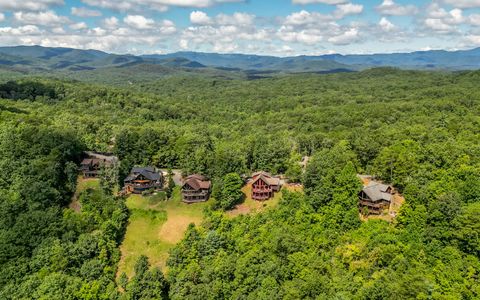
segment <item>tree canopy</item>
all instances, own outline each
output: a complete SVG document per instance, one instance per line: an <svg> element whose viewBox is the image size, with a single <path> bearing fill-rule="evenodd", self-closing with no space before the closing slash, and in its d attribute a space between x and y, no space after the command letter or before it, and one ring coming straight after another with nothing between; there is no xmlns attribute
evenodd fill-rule
<svg viewBox="0 0 480 300"><path fill-rule="evenodd" d="M27 76L0 85L0 230L0 299L466 299L478 299L480 295L480 92L478 88L480 72L421 72L379 68L356 73L323 75L313 74L282 75L258 80L246 80L207 76L167 76L159 80L113 86L100 78L96 84ZM116 273L120 255L118 247L124 236L128 215L123 199L111 194L134 165L151 165L167 169L181 169L184 174L201 173L213 179L218 206L226 210L241 201L242 175L261 170L290 176L304 185L305 193L285 193L278 206L261 213L232 218L219 211L206 210L206 221L200 226L190 226L182 241L171 250L166 274L141 257L132 278ZM359 221L357 192L362 188L356 174L369 174L395 186L407 199L393 223L380 220ZM80 212L68 207L76 188L76 168L84 150L112 152L120 158L121 164L106 175L100 190L88 189L79 194ZM305 170L298 166L302 156L311 158Z"/></svg>

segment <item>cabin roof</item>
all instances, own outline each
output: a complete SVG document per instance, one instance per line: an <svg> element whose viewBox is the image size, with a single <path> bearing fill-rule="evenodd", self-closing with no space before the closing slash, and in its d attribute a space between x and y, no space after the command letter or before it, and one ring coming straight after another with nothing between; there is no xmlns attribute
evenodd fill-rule
<svg viewBox="0 0 480 300"><path fill-rule="evenodd" d="M161 176L159 172L156 172L154 167L149 166L147 167L136 167L132 168L130 175L124 180L127 181L131 181L136 179L140 174L149 180L154 181L160 180Z"/></svg>
<svg viewBox="0 0 480 300"><path fill-rule="evenodd" d="M183 186L188 185L191 187L195 190L208 189L210 189L211 185L211 181L207 180L205 176L197 174L193 174L193 175L188 176Z"/></svg>
<svg viewBox="0 0 480 300"><path fill-rule="evenodd" d="M118 162L118 158L115 156L110 154L100 153L91 151L87 151L83 153L88 156L91 159L95 159L109 163L113 163Z"/></svg>
<svg viewBox="0 0 480 300"><path fill-rule="evenodd" d="M98 165L103 162L101 159L93 158L88 158L84 159L81 163L81 165L91 165L93 166Z"/></svg>
<svg viewBox="0 0 480 300"><path fill-rule="evenodd" d="M269 173L262 171L258 172L256 172L252 175L253 179L253 183L257 182L260 178L262 180L269 185L274 185L272 186L280 185L280 180L279 178L271 177L273 176Z"/></svg>
<svg viewBox="0 0 480 300"><path fill-rule="evenodd" d="M148 167L133 167L131 171L131 173L135 173L148 172L153 173L155 172L155 168L151 166L146 166Z"/></svg>
<svg viewBox="0 0 480 300"><path fill-rule="evenodd" d="M82 160L81 165L91 165L92 163L92 159L87 158Z"/></svg>
<svg viewBox="0 0 480 300"><path fill-rule="evenodd" d="M191 174L193 175L189 175L187 178L187 180L192 179L194 179L202 181L208 181L206 177L202 175L198 174Z"/></svg>
<svg viewBox="0 0 480 300"><path fill-rule="evenodd" d="M371 181L368 185L364 187L362 191L368 196L370 200L376 202L378 201L385 200L390 202L392 199L392 195L388 190L393 188L391 186L381 183L373 181Z"/></svg>

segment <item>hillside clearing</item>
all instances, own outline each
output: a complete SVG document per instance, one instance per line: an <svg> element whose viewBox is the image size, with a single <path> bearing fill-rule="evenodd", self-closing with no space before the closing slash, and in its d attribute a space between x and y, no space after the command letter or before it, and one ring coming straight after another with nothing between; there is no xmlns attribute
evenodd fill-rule
<svg viewBox="0 0 480 300"><path fill-rule="evenodd" d="M264 211L269 208L276 207L282 197L282 191L287 190L293 192L303 192L303 187L300 185L295 185L287 184L283 186L280 192L275 193L274 197L266 201L259 201L253 200L251 196L252 184L248 183L242 188L242 192L246 195L244 203L239 204L233 209L226 212L226 215L230 217L235 217L241 215L251 214L258 213Z"/></svg>
<svg viewBox="0 0 480 300"><path fill-rule="evenodd" d="M147 197L139 195L132 195L126 200L126 204L131 213L126 233L120 248L122 254L117 274L119 275L125 272L130 278L133 274L134 265L139 256L146 255L153 266L157 266L165 270L167 260L170 249L182 239L186 230L191 222L199 226L203 219L203 209L208 204L204 203L191 205L185 204L181 201L180 189L177 187L174 192L171 200L163 201L155 195Z"/></svg>
<svg viewBox="0 0 480 300"><path fill-rule="evenodd" d="M91 189L97 189L100 187L100 183L99 179L95 178L83 178L83 176L78 176L77 181L77 185L76 190L69 205L69 208L73 210L78 213L81 211L81 204L78 200L78 196L84 191L90 188Z"/></svg>

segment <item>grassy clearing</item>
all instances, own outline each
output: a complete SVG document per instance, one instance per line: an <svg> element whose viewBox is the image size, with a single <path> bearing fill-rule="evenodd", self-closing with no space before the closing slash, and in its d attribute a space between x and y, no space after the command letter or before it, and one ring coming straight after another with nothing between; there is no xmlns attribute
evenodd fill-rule
<svg viewBox="0 0 480 300"><path fill-rule="evenodd" d="M120 248L122 253L122 256L119 264L118 275L124 272L129 276L133 275L134 264L140 255L146 255L152 265L157 266L165 270L166 261L168 257L169 250L182 239L187 228L190 223L200 224L203 219L203 210L207 203L189 205L182 203L180 189L177 187L174 192L171 200L163 201L163 197L159 194L146 197L139 195L132 195L127 199L126 203L131 213L125 237Z"/></svg>
<svg viewBox="0 0 480 300"><path fill-rule="evenodd" d="M99 179L93 178L84 178L80 175L77 180L77 185L76 190L72 198L72 200L69 206L69 208L73 209L74 211L79 212L81 211L81 205L79 201L78 200L78 196L84 191L90 188L91 189L99 189L100 187L100 183Z"/></svg>
<svg viewBox="0 0 480 300"><path fill-rule="evenodd" d="M303 190L303 186L285 185L279 193L275 193L274 197L266 201L257 201L252 199L251 196L252 185L249 183L242 188L242 192L246 195L244 202L238 205L232 210L226 212L227 216L232 217L237 217L235 216L262 212L269 208L276 207L282 197L282 192L285 190L300 192L304 191Z"/></svg>
<svg viewBox="0 0 480 300"><path fill-rule="evenodd" d="M124 272L131 277L134 273L134 265L140 255L146 255L149 259L152 265L158 266L162 266L166 260L171 245L164 243L157 238L158 229L164 224L167 218L166 212L162 211L135 209L131 209L131 213L125 238L121 246L122 256L119 266L119 274Z"/></svg>

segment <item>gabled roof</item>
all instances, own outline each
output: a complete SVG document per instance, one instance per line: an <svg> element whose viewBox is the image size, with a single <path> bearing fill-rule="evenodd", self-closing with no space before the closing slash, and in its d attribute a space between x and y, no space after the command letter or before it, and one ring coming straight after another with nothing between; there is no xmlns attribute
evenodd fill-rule
<svg viewBox="0 0 480 300"><path fill-rule="evenodd" d="M207 180L205 176L197 174L194 174L187 177L185 182L183 186L187 185L196 190L206 189L210 189L211 185L211 181Z"/></svg>
<svg viewBox="0 0 480 300"><path fill-rule="evenodd" d="M88 158L84 159L81 163L81 165L85 165L92 166L100 165L103 161L99 159L93 158Z"/></svg>
<svg viewBox="0 0 480 300"><path fill-rule="evenodd" d="M253 179L254 178L259 176L262 175L266 177L271 177L273 176L269 173L264 171L259 171L252 174Z"/></svg>
<svg viewBox="0 0 480 300"><path fill-rule="evenodd" d="M271 174L266 172L260 171L261 172L257 172L252 175L253 179L253 180L252 184L256 182L260 179L266 183L266 184L274 186L280 185L280 179L278 178L273 178Z"/></svg>
<svg viewBox="0 0 480 300"><path fill-rule="evenodd" d="M392 194L387 191L391 191L392 187L391 186L380 183L378 182L372 181L365 187L364 187L362 191L368 196L371 201L375 202L383 200L390 202L392 199Z"/></svg>
<svg viewBox="0 0 480 300"><path fill-rule="evenodd" d="M135 173L148 172L153 173L155 172L155 168L151 166L146 166L148 167L133 167L131 171L131 173Z"/></svg>
<svg viewBox="0 0 480 300"><path fill-rule="evenodd" d="M87 159L83 159L83 162L82 160L81 165L91 165L92 163L92 159L86 158Z"/></svg>
<svg viewBox="0 0 480 300"><path fill-rule="evenodd" d="M116 156L109 154L101 153L90 151L86 151L85 154L86 155L90 158L96 159L109 163L113 163L118 162L118 158Z"/></svg>
<svg viewBox="0 0 480 300"><path fill-rule="evenodd" d="M189 176L188 175L187 180L192 179L194 179L202 181L207 181L207 178L205 176L198 174L193 174Z"/></svg>
<svg viewBox="0 0 480 300"><path fill-rule="evenodd" d="M136 167L132 168L130 175L124 180L127 181L131 181L136 179L141 175L147 179L153 181L155 181L160 180L161 176L159 172L156 172L154 167Z"/></svg>

